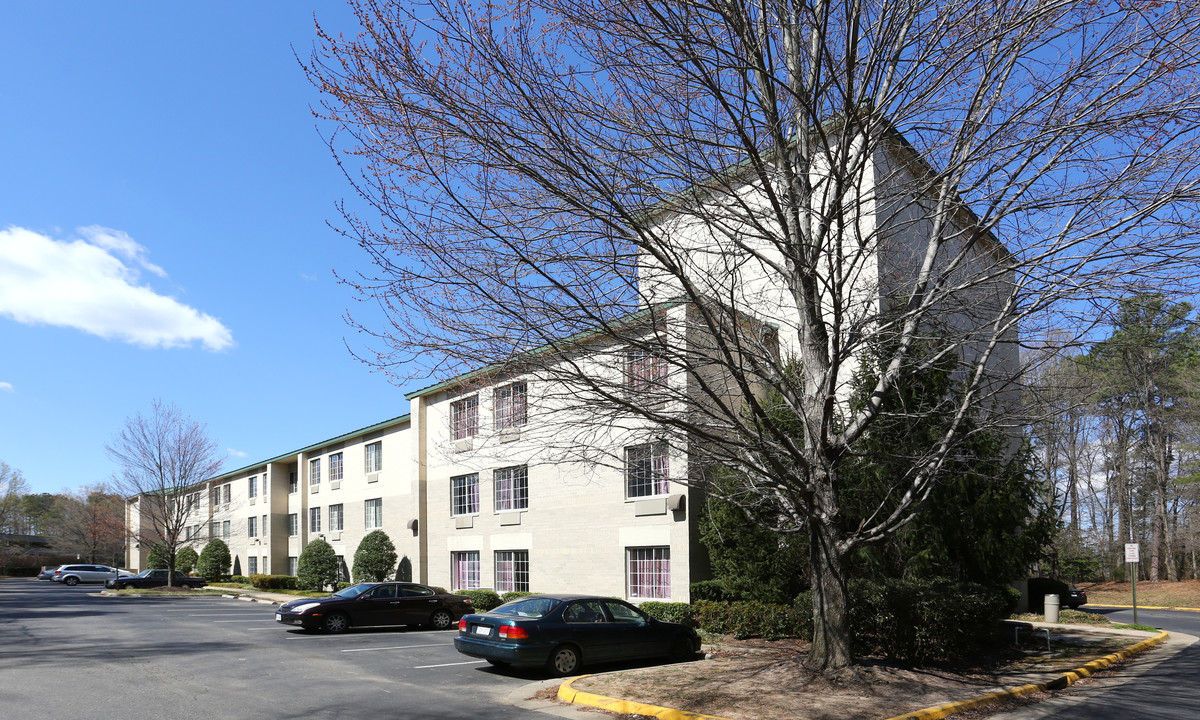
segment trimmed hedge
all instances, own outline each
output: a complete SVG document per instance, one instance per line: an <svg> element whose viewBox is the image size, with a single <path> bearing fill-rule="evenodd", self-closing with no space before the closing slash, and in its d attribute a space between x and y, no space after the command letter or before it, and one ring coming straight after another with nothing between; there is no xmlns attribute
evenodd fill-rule
<svg viewBox="0 0 1200 720"><path fill-rule="evenodd" d="M524 591L510 591L502 594L500 596L502 603L505 604L517 599L539 593Z"/></svg>
<svg viewBox="0 0 1200 720"><path fill-rule="evenodd" d="M693 607L687 603L673 602L645 601L638 606L652 618L662 621L684 624L694 628L699 627Z"/></svg>
<svg viewBox="0 0 1200 720"><path fill-rule="evenodd" d="M692 605L701 630L712 633L732 635L740 639L755 637L774 639L786 637L804 637L803 610L796 606L750 601L727 602L699 601Z"/></svg>
<svg viewBox="0 0 1200 720"><path fill-rule="evenodd" d="M284 589L291 590L296 589L297 584L297 580L296 576L284 575L252 574L249 578L250 585L258 589L268 590L277 589Z"/></svg>
<svg viewBox="0 0 1200 720"><path fill-rule="evenodd" d="M470 590L459 590L454 594L465 595L471 599L473 609L478 612L486 612L500 606L503 603L499 595L492 590L488 589L472 589Z"/></svg>

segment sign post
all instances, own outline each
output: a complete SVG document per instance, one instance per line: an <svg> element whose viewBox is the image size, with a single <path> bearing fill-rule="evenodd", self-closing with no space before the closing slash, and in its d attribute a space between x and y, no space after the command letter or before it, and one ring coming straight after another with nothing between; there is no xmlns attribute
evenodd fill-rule
<svg viewBox="0 0 1200 720"><path fill-rule="evenodd" d="M1138 625L1136 586L1139 558L1139 544L1135 543L1127 543L1125 546L1125 556L1126 562L1131 564L1131 578L1133 610L1133 624Z"/></svg>

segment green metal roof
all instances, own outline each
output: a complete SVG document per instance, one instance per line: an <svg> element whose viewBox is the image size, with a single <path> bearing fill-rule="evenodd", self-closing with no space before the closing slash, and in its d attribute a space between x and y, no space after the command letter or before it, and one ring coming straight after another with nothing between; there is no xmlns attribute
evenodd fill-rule
<svg viewBox="0 0 1200 720"><path fill-rule="evenodd" d="M253 469L296 456L296 455L318 449L322 447L393 426L400 425L410 422L411 418L411 412L404 415L353 431L276 456L272 458L244 466L238 469L210 478L204 482L219 481L246 473Z"/></svg>

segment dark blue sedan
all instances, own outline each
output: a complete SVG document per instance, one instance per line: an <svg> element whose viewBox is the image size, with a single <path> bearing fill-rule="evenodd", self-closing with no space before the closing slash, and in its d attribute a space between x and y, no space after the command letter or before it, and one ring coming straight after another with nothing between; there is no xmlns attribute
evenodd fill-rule
<svg viewBox="0 0 1200 720"><path fill-rule="evenodd" d="M693 659L702 642L695 630L684 625L655 620L628 602L612 598L578 595L531 595L501 606L488 613L466 615L459 620L459 633L455 640L455 648L465 655L484 659L497 666L543 666L556 677L576 674L583 664L665 657L677 660Z"/></svg>

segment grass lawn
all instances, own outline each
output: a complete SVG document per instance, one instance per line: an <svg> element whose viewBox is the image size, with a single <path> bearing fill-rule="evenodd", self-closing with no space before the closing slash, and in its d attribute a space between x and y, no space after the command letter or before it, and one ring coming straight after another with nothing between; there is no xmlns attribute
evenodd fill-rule
<svg viewBox="0 0 1200 720"><path fill-rule="evenodd" d="M1139 581L1137 585L1137 603L1139 607L1150 606L1200 608L1200 580L1188 580L1176 582L1161 581L1157 582ZM1133 605L1131 582L1108 582L1090 584L1082 583L1076 586L1086 591L1089 605Z"/></svg>

